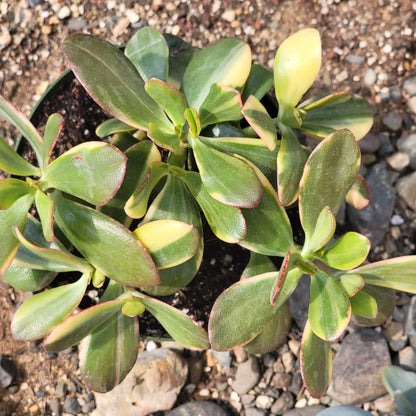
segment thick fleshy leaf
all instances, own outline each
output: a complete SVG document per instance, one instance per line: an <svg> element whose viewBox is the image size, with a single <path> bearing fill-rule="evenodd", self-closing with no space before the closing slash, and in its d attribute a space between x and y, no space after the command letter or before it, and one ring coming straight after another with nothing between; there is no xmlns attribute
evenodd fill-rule
<svg viewBox="0 0 416 416"><path fill-rule="evenodd" d="M307 112L300 129L310 136L320 140L335 130L344 129L349 129L358 141L367 134L373 123L373 112L371 107L365 99L354 94L348 101L334 104L335 105L321 107L312 109Z"/></svg>
<svg viewBox="0 0 416 416"><path fill-rule="evenodd" d="M277 145L277 137L276 128L273 120L264 107L256 97L252 95L248 98L243 107L242 112L250 125L264 142L267 146L269 150L273 151Z"/></svg>
<svg viewBox="0 0 416 416"><path fill-rule="evenodd" d="M125 210L128 216L132 218L139 218L143 217L146 213L148 202L150 195L154 188L161 179L169 173L169 168L165 163L159 162L155 162L151 164L151 168L149 173L145 181L131 196L127 201L125 206Z"/></svg>
<svg viewBox="0 0 416 416"><path fill-rule="evenodd" d="M271 272L275 272L277 271L276 267L269 257L264 255L259 254L254 252L250 252L250 257L249 262L244 270L242 274L241 279L242 280L261 274Z"/></svg>
<svg viewBox="0 0 416 416"><path fill-rule="evenodd" d="M222 240L231 243L236 243L242 240L245 236L247 231L245 219L239 208L234 207L220 203L209 194L202 182L199 174L195 172L186 172L183 180L198 203L201 208L210 227L216 236Z"/></svg>
<svg viewBox="0 0 416 416"><path fill-rule="evenodd" d="M241 89L248 77L251 67L251 54L250 47L244 42L236 38L226 38L216 43L197 52L189 63L184 74L182 87L189 107L193 107L198 110L200 106L207 96L212 84L218 82L233 88Z"/></svg>
<svg viewBox="0 0 416 416"><path fill-rule="evenodd" d="M319 95L311 98L301 103L297 108L302 110L306 112L307 111L317 108L322 108L333 105L343 103L347 101L351 98L352 94L349 92L336 92L338 93L333 93L326 96Z"/></svg>
<svg viewBox="0 0 416 416"><path fill-rule="evenodd" d="M142 314L145 310L145 307L143 303L140 299L136 298L132 298L127 300L122 307L122 313L127 316L132 317Z"/></svg>
<svg viewBox="0 0 416 416"><path fill-rule="evenodd" d="M220 123L226 121L236 121L242 119L242 105L240 93L238 90L219 83L213 83L206 97L199 108L198 113L201 125L201 129L211 124Z"/></svg>
<svg viewBox="0 0 416 416"><path fill-rule="evenodd" d="M41 170L28 162L16 152L14 151L12 147L7 144L5 140L0 137L0 169L4 170L4 171L13 175L26 176L41 176Z"/></svg>
<svg viewBox="0 0 416 416"><path fill-rule="evenodd" d="M378 309L376 300L370 295L363 291L359 291L350 298L353 314L358 315L365 317L369 319L375 319L378 313Z"/></svg>
<svg viewBox="0 0 416 416"><path fill-rule="evenodd" d="M131 220L128 218L124 208L127 201L133 193L144 181L151 165L155 162L160 162L161 156L159 151L153 142L149 140L145 140L134 145L126 150L125 154L127 158L127 164L126 171L122 185L115 196L105 205L100 207L100 211L126 225L130 225Z"/></svg>
<svg viewBox="0 0 416 416"><path fill-rule="evenodd" d="M110 136L116 133L131 132L135 131L137 129L115 118L111 118L103 122L97 127L95 132L98 137L103 138L107 136Z"/></svg>
<svg viewBox="0 0 416 416"><path fill-rule="evenodd" d="M37 211L41 221L44 236L47 241L54 241L56 237L55 238L53 227L53 208L54 204L51 198L39 190L36 191L35 198L35 203Z"/></svg>
<svg viewBox="0 0 416 416"><path fill-rule="evenodd" d="M320 213L325 206L328 206L333 214L336 215L348 191L354 182L357 176L360 163L360 151L353 135L347 130L341 130L332 134L322 141L314 150L308 158L300 184L299 205L299 210L302 226L306 234L312 235L315 230L317 220Z"/></svg>
<svg viewBox="0 0 416 416"><path fill-rule="evenodd" d="M143 244L149 252L158 269L162 269L176 266L186 261L196 254L199 247L200 237L197 228L184 222L167 219L163 220L152 221L138 227L134 232L137 237Z"/></svg>
<svg viewBox="0 0 416 416"><path fill-rule="evenodd" d="M166 129L162 130L155 124L150 122L148 129L148 135L158 146L162 147L171 151L176 151L180 143L180 138L172 123L170 129Z"/></svg>
<svg viewBox="0 0 416 416"><path fill-rule="evenodd" d="M126 169L127 159L123 153L114 146L101 142L86 142L74 147L53 161L46 169L45 175L41 179L43 183L42 189L55 188L83 199L92 204L97 205L103 205L111 199L116 193L120 187L123 180Z"/></svg>
<svg viewBox="0 0 416 416"><path fill-rule="evenodd" d="M198 114L196 110L191 107L186 109L184 114L189 126L190 131L193 137L198 137L201 131L201 126Z"/></svg>
<svg viewBox="0 0 416 416"><path fill-rule="evenodd" d="M276 147L274 151L270 151L262 140L256 138L236 137L221 137L209 138L200 136L199 139L212 148L225 152L237 154L251 162L259 168L268 179L273 186L276 187L276 178L277 172L276 167L276 163L278 148Z"/></svg>
<svg viewBox="0 0 416 416"><path fill-rule="evenodd" d="M310 324L313 331L317 336L327 341L333 341L339 338L346 328L350 321L351 315L351 306L347 296L337 285L329 275L320 270L316 274L311 277L309 310L308 315Z"/></svg>
<svg viewBox="0 0 416 416"><path fill-rule="evenodd" d="M259 180L252 168L247 165L244 161L232 156L219 151L210 147L198 139L192 139L192 146L203 184L211 196L224 204L237 207L252 208L257 206L261 200L262 188Z"/></svg>
<svg viewBox="0 0 416 416"><path fill-rule="evenodd" d="M90 387L95 391L104 393L110 390L122 381L129 372L135 363L137 358L139 345L139 330L137 318L130 318L119 312L113 315L97 328L92 333L82 340L79 347L80 367L84 377ZM100 302L106 302L115 299L123 293L123 286L111 280Z"/></svg>
<svg viewBox="0 0 416 416"><path fill-rule="evenodd" d="M86 272L77 282L57 287L34 295L22 304L16 312L13 318L11 326L11 330L14 337L19 340L29 340L43 337L50 333L56 326L70 316L81 300L84 294L91 275Z"/></svg>
<svg viewBox="0 0 416 416"><path fill-rule="evenodd" d="M376 300L377 306L377 316L371 319L358 315L352 315L352 321L360 325L367 326L378 326L383 324L392 314L395 306L396 298L395 291L391 289L386 288L377 286L365 285L361 290L361 292L364 292L369 295Z"/></svg>
<svg viewBox="0 0 416 416"><path fill-rule="evenodd" d="M64 119L60 114L56 113L49 116L46 124L44 134L44 140L42 149L43 153L43 162L44 166L47 166L50 160L51 154L55 144L63 127Z"/></svg>
<svg viewBox="0 0 416 416"><path fill-rule="evenodd" d="M64 198L60 193L54 192L53 197L55 204L55 219L59 227L79 252L96 268L111 279L126 285L135 287L144 286L142 287L157 285L160 281L157 270L149 254L140 241L123 225L109 217L95 210Z"/></svg>
<svg viewBox="0 0 416 416"><path fill-rule="evenodd" d="M43 164L42 152L43 140L39 133L30 121L8 101L0 95L0 117L6 121L11 125L16 127L21 135L25 137L32 147L36 155L37 160L41 169L44 167ZM4 148L1 148L2 153L3 152Z"/></svg>
<svg viewBox="0 0 416 416"><path fill-rule="evenodd" d="M38 291L46 286L53 281L57 274L56 272L52 271L42 270L38 270L20 266L12 263L6 272L3 277L4 281L5 281L14 288L19 290L33 292Z"/></svg>
<svg viewBox="0 0 416 416"><path fill-rule="evenodd" d="M332 375L332 360L331 343L323 340L314 334L311 328L309 321L307 321L303 333L300 352L301 372L303 381L305 385L312 397L318 398L325 394L329 386Z"/></svg>
<svg viewBox="0 0 416 416"><path fill-rule="evenodd" d="M364 287L364 280L360 275L356 274L344 274L340 276L337 276L335 280L338 285L345 293L350 299L354 295L361 289Z"/></svg>
<svg viewBox="0 0 416 416"><path fill-rule="evenodd" d="M186 101L182 92L159 79L154 78L148 80L145 85L145 90L164 110L174 125L182 127L185 123L184 113L186 109Z"/></svg>
<svg viewBox="0 0 416 416"><path fill-rule="evenodd" d="M168 46L164 38L156 29L149 27L144 27L135 33L126 44L125 54L134 65L145 82L152 77L165 81L167 80L168 72L168 61L169 51Z"/></svg>
<svg viewBox="0 0 416 416"><path fill-rule="evenodd" d="M28 183L18 179L12 178L8 178L0 181L0 210L6 210L10 208L17 200L27 195L34 195L36 188L33 187Z"/></svg>
<svg viewBox="0 0 416 416"><path fill-rule="evenodd" d="M346 196L346 200L350 205L359 210L363 209L369 204L370 200L370 189L368 184L364 178L359 174L355 180L352 186L348 192Z"/></svg>
<svg viewBox="0 0 416 416"><path fill-rule="evenodd" d="M276 314L260 333L251 341L243 347L251 354L265 354L275 349L285 342L286 339L291 327L291 317L289 305L289 302L285 302L279 309Z"/></svg>
<svg viewBox="0 0 416 416"><path fill-rule="evenodd" d="M313 234L306 234L305 241L302 252L303 255L306 256L311 254L323 247L332 237L334 233L336 225L335 219L329 207L324 207L318 217L315 230L314 230Z"/></svg>
<svg viewBox="0 0 416 416"><path fill-rule="evenodd" d="M195 323L192 319L182 312L167 304L152 298L145 297L141 299L147 309L158 321L173 339L187 349L200 350L205 349L209 347L209 342L207 334L205 330Z"/></svg>
<svg viewBox="0 0 416 416"><path fill-rule="evenodd" d="M9 208L5 210L0 210L0 233L1 237L0 242L0 278L4 274L13 260L18 250L19 242L12 231L13 228L16 224L22 233L26 225L28 211L34 199L34 195L28 194L19 199Z"/></svg>
<svg viewBox="0 0 416 416"><path fill-rule="evenodd" d="M277 312L284 302L271 306L269 299L273 284L277 277L278 272L270 272L248 278L236 283L222 293L217 299L211 312L209 323L209 335L212 347L216 350L227 350L238 346L245 345L256 337L276 315Z"/></svg>
<svg viewBox="0 0 416 416"><path fill-rule="evenodd" d="M110 114L123 122L139 129L146 130L150 122L160 125L165 125L169 122L162 110L156 102L148 96L144 89L144 82L131 61L127 58L119 48L109 43L90 35L82 34L75 34L66 38L64 42L64 51L74 73L91 96Z"/></svg>
<svg viewBox="0 0 416 416"><path fill-rule="evenodd" d="M261 182L262 188L262 199L257 207L249 209L241 209L247 225L247 233L243 241L239 245L261 254L276 256L284 256L293 245L293 237L291 225L285 209L279 203L276 192L266 178L258 168L249 162L247 162L251 167Z"/></svg>
<svg viewBox="0 0 416 416"><path fill-rule="evenodd" d="M44 345L48 351L58 352L68 348L76 344L88 335L112 316L121 310L121 309L126 300L111 300L106 302L100 303L92 307L83 310L71 316L63 322L56 326L44 341Z"/></svg>
<svg viewBox="0 0 416 416"><path fill-rule="evenodd" d="M325 248L324 254L320 258L321 261L333 268L341 270L348 270L357 267L363 263L367 257L371 246L369 239L363 235L355 232L348 232L329 246ZM317 223L317 229L319 224Z"/></svg>
<svg viewBox="0 0 416 416"><path fill-rule="evenodd" d="M350 272L361 275L367 285L372 285L395 289L412 293L416 293L416 280L415 276L416 264L416 256L404 256L400 257L381 261L364 265L353 270Z"/></svg>
<svg viewBox="0 0 416 416"><path fill-rule="evenodd" d="M301 98L313 83L319 71L321 64L321 42L319 33L316 29L308 28L297 32L285 40L280 46L277 51L274 63L274 80L276 96L279 103L279 118L282 110L286 107L294 108Z"/></svg>
<svg viewBox="0 0 416 416"><path fill-rule="evenodd" d="M291 204L297 199L299 192L299 185L307 158L306 152L300 144L293 130L281 124L279 127L282 133L282 137L277 159L278 187L278 195L280 203L284 206L287 206Z"/></svg>
<svg viewBox="0 0 416 416"><path fill-rule="evenodd" d="M243 89L242 95L243 103L252 95L259 100L261 100L271 88L273 85L273 73L262 66L258 64L252 64L249 75Z"/></svg>

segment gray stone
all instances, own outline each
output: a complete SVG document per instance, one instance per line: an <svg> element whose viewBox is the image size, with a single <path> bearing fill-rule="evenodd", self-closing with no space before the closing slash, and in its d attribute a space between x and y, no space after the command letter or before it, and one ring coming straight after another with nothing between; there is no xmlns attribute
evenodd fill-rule
<svg viewBox="0 0 416 416"><path fill-rule="evenodd" d="M287 392L283 392L280 397L276 400L270 410L272 414L279 415L281 415L293 407L294 403L294 399L291 393Z"/></svg>
<svg viewBox="0 0 416 416"><path fill-rule="evenodd" d="M407 106L410 111L415 114L416 114L416 96L414 96L407 99Z"/></svg>
<svg viewBox="0 0 416 416"><path fill-rule="evenodd" d="M59 399L55 398L53 398L49 401L49 405L50 409L53 413L53 415L57 416L61 416L62 412L61 404L60 403Z"/></svg>
<svg viewBox="0 0 416 416"><path fill-rule="evenodd" d="M345 59L348 62L352 64L356 64L358 65L363 63L364 61L364 57L356 55L347 55Z"/></svg>
<svg viewBox="0 0 416 416"><path fill-rule="evenodd" d="M359 328L347 335L344 339L337 353L333 362L333 375L332 382L327 394L341 404L348 405L360 404L377 398L387 393L381 375L381 368L391 364L390 354L388 348L387 343L384 337L373 329L369 328Z"/></svg>
<svg viewBox="0 0 416 416"><path fill-rule="evenodd" d="M386 134L382 134L378 135L380 142L380 147L378 151L379 156L385 156L392 153L394 150L394 148L388 135Z"/></svg>
<svg viewBox="0 0 416 416"><path fill-rule="evenodd" d="M230 368L231 366L232 359L232 355L231 351L219 351L211 350L209 351L214 358L218 365L219 364L221 367L226 368Z"/></svg>
<svg viewBox="0 0 416 416"><path fill-rule="evenodd" d="M414 348L410 346L407 346L399 352L399 362L402 367L407 370L416 371L416 352Z"/></svg>
<svg viewBox="0 0 416 416"><path fill-rule="evenodd" d="M404 333L408 335L415 335L416 333L416 295L411 298L410 306L408 310L407 315L405 322L404 329Z"/></svg>
<svg viewBox="0 0 416 416"><path fill-rule="evenodd" d="M414 172L405 176L397 181L396 185L396 189L398 194L412 210L416 212L416 172Z"/></svg>
<svg viewBox="0 0 416 416"><path fill-rule="evenodd" d="M67 387L65 383L61 381L59 382L58 382L55 388L55 395L58 397L64 397L67 391Z"/></svg>
<svg viewBox="0 0 416 416"><path fill-rule="evenodd" d="M401 127L403 119L402 118L401 114L398 113L393 111L389 111L383 118L382 121L385 126L391 130L396 131L398 131Z"/></svg>
<svg viewBox="0 0 416 416"><path fill-rule="evenodd" d="M315 416L321 411L325 409L326 407L322 405L312 405L314 406L310 406L302 408L298 408L292 409L284 413L283 416Z"/></svg>
<svg viewBox="0 0 416 416"><path fill-rule="evenodd" d="M262 410L255 408L252 407L250 408L245 409L245 416L265 416L266 414L267 413L263 410Z"/></svg>
<svg viewBox="0 0 416 416"><path fill-rule="evenodd" d="M364 81L365 85L369 86L373 86L375 83L377 79L377 75L373 69L369 68L366 72L364 76Z"/></svg>
<svg viewBox="0 0 416 416"><path fill-rule="evenodd" d="M63 407L65 411L66 412L71 414L72 415L77 415L77 414L82 412L82 409L76 397L69 396L65 398L65 399Z"/></svg>
<svg viewBox="0 0 416 416"><path fill-rule="evenodd" d="M396 144L399 151L404 153L408 155L410 160L410 165L414 170L416 167L416 134L409 134L411 135L404 136L397 140Z"/></svg>
<svg viewBox="0 0 416 416"><path fill-rule="evenodd" d="M404 93L408 96L415 96L416 94L416 77L412 77L414 78L410 78L405 81L404 80L403 87Z"/></svg>
<svg viewBox="0 0 416 416"><path fill-rule="evenodd" d="M381 143L380 142L379 136L372 133L369 133L363 137L358 143L362 153L365 154L371 154L377 152L380 147Z"/></svg>
<svg viewBox="0 0 416 416"><path fill-rule="evenodd" d="M81 31L86 27L88 23L85 19L81 18L78 18L74 19L70 19L69 23L68 24L68 30L72 32L76 32Z"/></svg>
<svg viewBox="0 0 416 416"><path fill-rule="evenodd" d="M5 355L0 354L0 389L8 387L13 381L16 375L17 370L15 364L11 360L4 356Z"/></svg>
<svg viewBox="0 0 416 416"><path fill-rule="evenodd" d="M176 353L168 349L161 348L140 353L134 367L122 383L106 394L96 393L95 397L97 409L90 416L144 416L152 412L167 410L171 409L174 404L181 389L184 385L186 381L188 372L187 362L180 356Z"/></svg>
<svg viewBox="0 0 416 416"><path fill-rule="evenodd" d="M286 390L290 387L292 380L292 375L289 373L275 373L272 379L271 383L273 387Z"/></svg>
<svg viewBox="0 0 416 416"><path fill-rule="evenodd" d="M231 386L237 393L241 395L246 393L256 385L260 378L259 366L256 357L252 356L249 356L248 360L238 365L237 371L234 379Z"/></svg>
<svg viewBox="0 0 416 416"><path fill-rule="evenodd" d="M182 405L166 413L166 416L228 416L227 412L215 403L207 401L194 401Z"/></svg>
<svg viewBox="0 0 416 416"><path fill-rule="evenodd" d="M370 189L371 197L370 202L366 208L358 210L350 206L347 207L347 215L351 222L359 232L367 236L370 240L373 246L382 242L389 227L394 208L395 198L395 189L390 183L388 172L384 163L378 163L371 168L366 178Z"/></svg>

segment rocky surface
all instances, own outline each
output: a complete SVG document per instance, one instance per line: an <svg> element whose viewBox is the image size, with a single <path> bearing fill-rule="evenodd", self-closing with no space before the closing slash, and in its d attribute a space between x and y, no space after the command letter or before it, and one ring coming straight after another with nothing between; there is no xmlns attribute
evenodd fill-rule
<svg viewBox="0 0 416 416"><path fill-rule="evenodd" d="M416 6L409 0L256 0L139 1L113 0L0 0L0 92L27 114L45 88L67 67L61 52L61 41L70 33L84 30L121 45L140 27L147 25L182 37L195 45L205 46L225 36L239 36L251 44L254 60L271 69L276 49L283 39L300 28L312 26L321 31L323 44L323 65L312 92L349 90L365 96L374 107L375 123L371 133L359 143L363 153L363 175L372 183L373 205L360 217L348 212L346 218L340 218L341 223L352 222L353 226L368 235L373 241L372 260L415 253L416 207L416 85L415 30ZM227 354L181 352L187 363L188 375L171 416L190 414L194 410L177 406L190 400L215 402L228 415L262 416L266 415L315 416L323 406L356 401L356 392L349 398L327 395L319 401L310 397L303 388L299 368L299 339L305 316L300 306L306 304L302 290L299 301L291 302L295 320L288 342L272 353L252 358L239 349ZM16 366L16 374L0 361L1 382L9 385L0 389L0 416L91 414L96 406L96 398L81 379L75 349L58 354L48 354L36 343L19 343L12 340L9 328L11 314L24 296L0 284L0 353ZM391 362L416 371L416 300L404 294L397 294L397 305L392 318L377 333L377 344L387 340ZM371 397L361 397L363 407L377 416L394 414L394 404L379 384L379 390ZM352 356L356 342L347 342L358 333L352 328L349 334L334 347L335 356ZM0 120L0 135L11 142L16 134ZM360 372L362 364L350 360L350 377ZM375 369L387 363L384 346L383 355L371 363ZM365 376L357 379L357 390L366 388ZM333 384L334 391L345 367L341 365ZM141 347L150 350L161 345L150 343Z"/></svg>

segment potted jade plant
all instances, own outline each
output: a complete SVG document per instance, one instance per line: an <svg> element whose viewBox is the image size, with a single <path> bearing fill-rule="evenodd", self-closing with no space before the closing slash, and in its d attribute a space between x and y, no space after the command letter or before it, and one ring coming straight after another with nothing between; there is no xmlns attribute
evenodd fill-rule
<svg viewBox="0 0 416 416"><path fill-rule="evenodd" d="M369 190L359 173L360 153L357 143L372 126L372 110L363 98L344 92L301 100L317 76L321 61L321 45L318 31L306 28L285 40L277 51L273 72L253 63L249 46L237 38L228 38L200 50L176 38L146 27L138 31L122 49L88 34L74 34L64 41L64 51L72 71L91 97L111 116L96 129L102 140L79 144L53 160L49 157L63 122L59 115L51 115L42 134L6 100L0 99L0 116L15 125L35 150L37 163L29 163L2 141L0 145L0 168L14 176L0 182L0 225L3 237L0 247L0 271L12 286L38 292L21 305L12 321L12 335L21 340L44 338L45 349L57 352L80 342L80 368L93 390L108 391L123 379L135 362L138 350L140 316L146 311L152 314L172 338L187 348L225 350L244 345L249 352L262 353L274 349L284 338L291 322L288 299L302 277L310 276L310 305L301 348L301 367L304 383L315 398L325 393L331 378L331 343L340 337L352 319L362 325L377 325L386 319L394 305L394 289L416 292L416 255L369 264L366 260L371 245L366 237L352 231L342 236L335 233L335 216L344 200L360 209L369 202ZM183 312L163 302L163 297L178 292L192 281L202 264L206 226L218 240L244 247L251 255L241 279L222 293L214 303L206 329ZM287 209L297 209L305 241L295 241ZM85 309L76 308L90 287L101 288L98 303ZM273 85L278 106L276 118L263 103ZM295 130L318 140L314 150L305 147ZM67 270L78 273L76 280L68 283L62 277Z"/></svg>

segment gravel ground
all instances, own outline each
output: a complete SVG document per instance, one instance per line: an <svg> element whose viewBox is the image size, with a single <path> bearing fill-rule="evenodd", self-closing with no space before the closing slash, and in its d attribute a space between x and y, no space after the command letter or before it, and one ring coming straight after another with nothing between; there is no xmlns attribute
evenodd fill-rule
<svg viewBox="0 0 416 416"><path fill-rule="evenodd" d="M387 137L392 148L390 152L365 155L364 162L368 167L385 159L395 180L411 171L408 163L403 166L390 157L397 153L397 140L416 132L416 101L410 97L412 85L404 83L416 76L416 4L411 0L225 0L168 1L74 0L0 0L0 93L26 114L47 87L66 67L61 51L62 40L69 34L79 31L89 32L118 44L124 43L138 28L147 25L177 35L197 46L206 46L226 36L239 36L252 46L254 60L271 69L277 47L287 36L304 27L315 27L321 32L323 46L323 65L312 92L351 90L366 97L374 108L375 122L372 132L374 138ZM14 359L18 368L17 382L0 396L0 415L48 415L52 403L57 406L74 397L82 404L80 414L89 414L94 403L93 397L80 379L75 354L48 355L35 344L13 342L8 328L11 313L22 295L0 285L0 352ZM406 220L402 222L397 218L388 228L386 236L374 249L379 257L414 252L415 208L409 209L409 200L401 196L396 203L394 215ZM227 373L218 375L215 364L211 364L213 377L203 386L198 386L197 394L202 398L222 398L215 375L227 381ZM15 134L0 120L0 135L11 141ZM236 412L242 412L243 407L240 398L233 396ZM307 402L307 396L301 395L297 399ZM226 388L223 399L230 399ZM284 352L290 351L291 346L283 347ZM257 395L265 390L260 386Z"/></svg>

